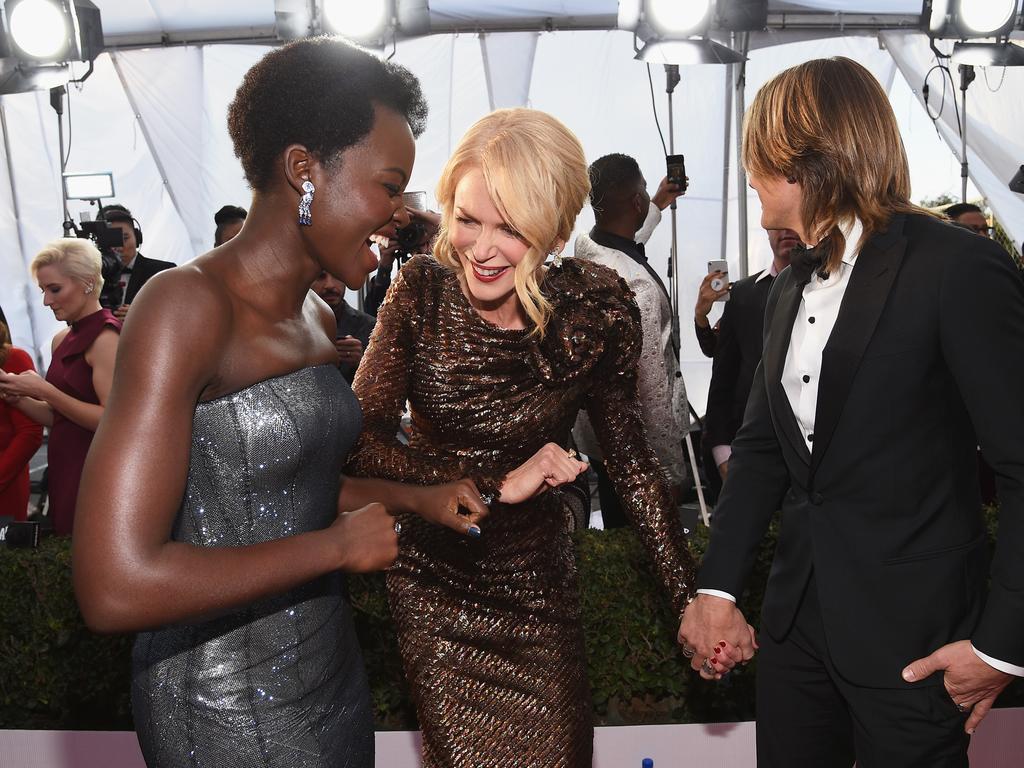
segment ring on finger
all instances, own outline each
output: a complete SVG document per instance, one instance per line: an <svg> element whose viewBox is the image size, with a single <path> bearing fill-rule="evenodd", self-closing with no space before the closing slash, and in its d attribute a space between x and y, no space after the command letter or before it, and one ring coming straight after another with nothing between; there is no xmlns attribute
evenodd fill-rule
<svg viewBox="0 0 1024 768"><path fill-rule="evenodd" d="M964 713L968 711L969 706L962 703L958 703L954 702L956 708L960 713Z"/></svg>
<svg viewBox="0 0 1024 768"><path fill-rule="evenodd" d="M717 674L717 672L711 664L709 659L705 658L701 665L701 671L710 676Z"/></svg>
<svg viewBox="0 0 1024 768"><path fill-rule="evenodd" d="M692 659L696 653L696 649L688 644L684 643L681 648L681 652L684 657L688 659Z"/></svg>
<svg viewBox="0 0 1024 768"><path fill-rule="evenodd" d="M575 449L568 449L567 454L568 458L572 459L576 459L577 457L577 453Z"/></svg>

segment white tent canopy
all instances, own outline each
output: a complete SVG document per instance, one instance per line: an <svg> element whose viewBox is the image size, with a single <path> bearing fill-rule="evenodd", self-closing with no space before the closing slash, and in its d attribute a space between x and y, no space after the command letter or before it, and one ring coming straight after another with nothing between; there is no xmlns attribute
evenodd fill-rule
<svg viewBox="0 0 1024 768"><path fill-rule="evenodd" d="M226 109L245 70L268 50L276 11L295 2L265 0L242 3L231 0L98 0L108 44L139 44L147 39L196 37L202 29L223 39L267 37L267 45L252 42L115 48L101 55L85 85L69 87L71 142L67 172L112 171L117 201L129 206L144 229L146 256L182 263L212 247L214 211L228 202L247 206L250 195L226 133ZM451 149L469 125L496 106L526 105L552 112L576 132L591 160L611 151L635 155L652 187L664 174L663 150L654 121L647 66L633 60L633 34L620 30L522 31L537 19L552 18L552 27L586 27L591 19L614 26L615 0L468 2L429 0L433 25L468 30L398 41L393 57L420 77L431 111L427 131L418 142L416 165L409 189L431 191ZM864 14L918 14L920 1L792 0L769 5L773 14L813 10L826 19L835 14L835 29L813 32L770 32L754 35L746 73L747 101L766 80L788 66L816 57L846 55L865 64L890 92L905 136L917 198L941 190L959 195L959 135L948 82L945 107L934 129L920 104L920 89L934 60L926 37L910 29L837 37L845 8ZM733 66L685 67L675 97L676 151L684 153L691 187L679 205L679 224L683 371L699 412L711 368L688 331L690 309L708 260L728 257L733 276L739 276L735 120L726 105L731 97ZM45 91L0 97L5 166L0 171L0 236L7 245L0 254L0 299L17 345L31 349L45 365L57 321L42 306L26 267L43 243L61 234L57 120ZM998 69L982 72L969 93L970 176L1016 243L1024 242L1024 198L1009 191L1006 184L1024 159L1024 70ZM756 196L747 192L751 272L770 260ZM665 274L670 240L669 223L664 222L647 248L654 267ZM663 68L652 67L654 102L667 131ZM933 112L943 85L934 74L930 80ZM575 231L590 228L593 216L585 208ZM520 28L512 32L473 32L488 26ZM89 207L71 201L72 216ZM728 223L723 244L723 212Z"/></svg>

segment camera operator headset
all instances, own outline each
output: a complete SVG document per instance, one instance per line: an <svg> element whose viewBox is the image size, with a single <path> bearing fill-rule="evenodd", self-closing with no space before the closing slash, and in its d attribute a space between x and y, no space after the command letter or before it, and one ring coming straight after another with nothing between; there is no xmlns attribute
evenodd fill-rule
<svg viewBox="0 0 1024 768"><path fill-rule="evenodd" d="M120 261L119 279L110 289L117 301L113 309L114 315L123 320L133 299L148 279L160 271L174 267L174 263L147 258L137 250L143 241L142 228L129 209L122 205L114 203L106 205L99 209L96 219L105 221L110 227L120 229L122 233L122 245L111 249L118 257Z"/></svg>

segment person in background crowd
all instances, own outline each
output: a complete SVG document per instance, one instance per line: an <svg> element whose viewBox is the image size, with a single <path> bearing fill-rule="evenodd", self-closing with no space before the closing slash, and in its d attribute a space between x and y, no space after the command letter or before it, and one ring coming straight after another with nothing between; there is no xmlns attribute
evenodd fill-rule
<svg viewBox="0 0 1024 768"><path fill-rule="evenodd" d="M29 462L42 443L43 435L42 425L19 410L9 401L18 397L0 394L0 516L22 521L26 519L30 494L29 479ZM0 368L4 373L13 375L35 370L30 356L26 351L13 346L8 326L0 318Z"/></svg>
<svg viewBox="0 0 1024 768"><path fill-rule="evenodd" d="M335 345L338 355L338 364L343 376L350 385L353 381L355 373L369 340L376 321L375 317L352 307L345 299L345 285L324 270L312 284L312 290L330 306L335 316L337 327Z"/></svg>
<svg viewBox="0 0 1024 768"><path fill-rule="evenodd" d="M661 219L661 212L684 191L663 178L654 196L648 195L646 182L635 159L624 154L610 154L597 159L588 169L591 185L590 200L595 216L595 225L591 233L576 237L575 256L612 269L626 281L640 309L642 346L638 370L637 386L647 438L668 478L676 503L681 499L687 474L683 443L689 424L685 386L678 365L678 342L672 331L672 315L668 292L661 278L648 264L644 246ZM608 529L627 525L627 520L604 464L603 455L586 412L581 412L573 431L577 446L589 459L597 475L603 528Z"/></svg>
<svg viewBox="0 0 1024 768"><path fill-rule="evenodd" d="M240 232L248 214L245 208L233 205L225 205L214 214L215 226L214 247L218 247L232 239Z"/></svg>
<svg viewBox="0 0 1024 768"><path fill-rule="evenodd" d="M781 507L781 526L763 602L757 669L757 753L759 766L967 766L969 738L1013 676L1024 675L1024 401L1024 283L1004 250L985 238L960 230L910 202L910 176L901 136L886 91L869 70L847 57L811 60L784 71L761 88L747 113L743 138L744 166L761 202L763 227L793 229L810 248L796 248L766 302L763 359L757 369L698 579L698 595L686 608L680 638L696 661L725 639L754 654L737 604L765 533ZM979 498L975 449L980 443L996 472L1001 504L998 539L992 551Z"/></svg>
<svg viewBox="0 0 1024 768"><path fill-rule="evenodd" d="M771 265L757 274L732 283L729 300L725 304L720 322L704 425L703 446L710 452L721 479L726 478L732 442L742 422L755 371L761 357L765 305L775 277L789 265L791 249L801 245L798 234L791 229L769 229L767 233L773 256Z"/></svg>
<svg viewBox="0 0 1024 768"><path fill-rule="evenodd" d="M97 213L97 218L105 220L110 226L121 230L123 242L121 247L112 249L121 261L118 282L119 291L114 291L114 297L120 302L106 308L111 309L116 317L123 321L133 300L145 283L154 275L164 270L176 267L173 263L144 257L138 250L142 243L143 237L140 225L125 206L116 203L103 206ZM110 294L111 285L106 294Z"/></svg>
<svg viewBox="0 0 1024 768"><path fill-rule="evenodd" d="M390 290L353 386L364 410L365 426L347 471L360 476L380 476L411 483L439 483L468 474L494 508L483 537L477 543L422 524L418 518L402 514L399 556L387 575L389 599L404 666L422 730L423 766L591 766L593 731L568 505L563 491L587 466L564 447L580 407L586 405L619 497L656 562L657 571L680 612L690 594L693 564L668 483L646 439L636 391L636 370L642 346L639 311L623 281L610 269L582 260L559 257L589 190L586 160L578 139L554 117L531 109L505 109L484 116L463 137L440 177L437 198L444 213L433 256L415 256L403 267ZM412 436L405 445L396 436L408 401Z"/></svg>
<svg viewBox="0 0 1024 768"><path fill-rule="evenodd" d="M357 401L337 370L334 317L308 287L324 269L358 289L376 263L367 238L393 216L414 163L414 136L424 127L426 107L418 82L409 71L336 38L316 37L275 48L248 70L228 110L228 130L254 195L245 227L234 239L181 267L156 276L134 306L124 337L108 413L97 435L84 475L73 554L73 579L82 615L93 629L108 632L140 631L133 652L132 707L142 753L150 768L204 765L230 768L316 766L373 767L374 736L370 696L344 584L344 573L385 569L396 556L398 528L389 512L424 512L470 536L486 509L468 481L416 488L370 479L341 478L341 468L363 422Z"/></svg>
<svg viewBox="0 0 1024 768"><path fill-rule="evenodd" d="M968 228L984 237L991 238L991 228L981 208L971 203L961 203L952 205L945 209L944 214L952 221Z"/></svg>
<svg viewBox="0 0 1024 768"><path fill-rule="evenodd" d="M0 392L22 413L51 430L48 445L49 487L49 513L56 535L71 535L74 527L76 502L83 465L106 405L111 386L121 324L110 311L101 307L98 298L103 284L100 253L89 240L63 237L50 243L35 256L30 268L43 293L43 303L52 310L56 319L69 324L54 337L52 358L45 380L30 369L16 375L0 374Z"/></svg>
<svg viewBox="0 0 1024 768"><path fill-rule="evenodd" d="M395 262L399 261L399 266L413 254L429 254L440 223L439 215L431 211L421 211L404 205L396 214L388 226L374 234L370 239L377 245L379 253L379 263L377 271L367 282L363 303L363 311L375 316L384 299L391 283ZM402 236L414 238L410 241L400 242Z"/></svg>
<svg viewBox="0 0 1024 768"><path fill-rule="evenodd" d="M711 284L714 279L724 277L724 272L716 271L710 273L704 277L699 288L697 300L695 305L694 324L696 337L702 353L709 358L713 358L717 347L720 324L710 325L708 317L715 303L720 300L729 293L729 286L727 285L716 291Z"/></svg>

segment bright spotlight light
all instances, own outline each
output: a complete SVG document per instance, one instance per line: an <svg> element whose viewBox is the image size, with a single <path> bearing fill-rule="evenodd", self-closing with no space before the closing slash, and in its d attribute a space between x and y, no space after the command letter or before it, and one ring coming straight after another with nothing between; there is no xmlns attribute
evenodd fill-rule
<svg viewBox="0 0 1024 768"><path fill-rule="evenodd" d="M28 56L42 60L58 58L66 51L69 39L67 23L67 18L59 3L49 0L23 0L10 11L8 20L12 42Z"/></svg>
<svg viewBox="0 0 1024 768"><path fill-rule="evenodd" d="M1017 0L977 0L961 1L959 11L959 18L963 25L976 35L987 37L994 34L1012 20L1017 6Z"/></svg>
<svg viewBox="0 0 1024 768"><path fill-rule="evenodd" d="M662 34L684 36L702 32L708 19L712 0L648 0L647 7L647 21Z"/></svg>
<svg viewBox="0 0 1024 768"><path fill-rule="evenodd" d="M385 0L323 0L323 12L326 25L332 32L358 40L370 40L380 37L387 27L389 20L389 3Z"/></svg>

